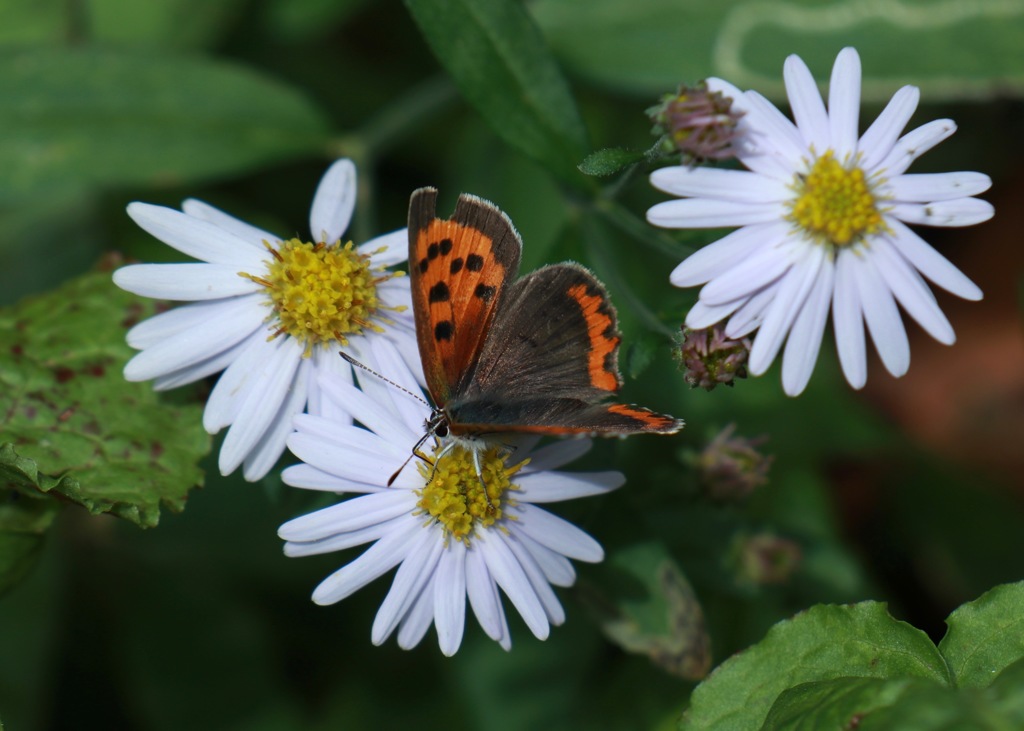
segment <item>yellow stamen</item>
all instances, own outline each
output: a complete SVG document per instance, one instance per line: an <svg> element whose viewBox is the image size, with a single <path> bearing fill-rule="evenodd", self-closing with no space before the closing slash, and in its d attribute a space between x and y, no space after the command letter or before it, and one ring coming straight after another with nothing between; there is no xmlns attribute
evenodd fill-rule
<svg viewBox="0 0 1024 731"><path fill-rule="evenodd" d="M886 226L870 183L860 167L844 168L834 157L830 150L817 159L808 174L798 175L794 185L799 195L793 203L788 218L799 226L815 242L842 247L856 243L866 236L885 230Z"/></svg>
<svg viewBox="0 0 1024 731"><path fill-rule="evenodd" d="M343 345L347 343L347 336L358 335L365 330L380 332L384 330L373 319L389 322L379 311L391 308L382 304L377 297L376 286L395 276L400 276L405 272L388 272L382 267L371 267L370 255L358 253L352 242L329 246L321 242L312 243L291 239L275 245L263 242L273 258L265 262L267 270L262 274L238 273L244 277L265 287L273 310L268 319L273 331L269 340L286 333L304 343L305 356L309 356L314 345L335 341Z"/></svg>
<svg viewBox="0 0 1024 731"><path fill-rule="evenodd" d="M420 473L428 483L416 493L420 496L418 507L433 520L441 524L447 535L468 545L476 526L490 527L505 517L502 507L504 498L506 506L516 504L505 492L519 489L509 479L526 464L527 460L510 467L505 465L506 451L498 447L492 447L480 453L481 474L477 474L472 451L456 446L438 459L439 448L435 448L433 464L424 463L419 465Z"/></svg>

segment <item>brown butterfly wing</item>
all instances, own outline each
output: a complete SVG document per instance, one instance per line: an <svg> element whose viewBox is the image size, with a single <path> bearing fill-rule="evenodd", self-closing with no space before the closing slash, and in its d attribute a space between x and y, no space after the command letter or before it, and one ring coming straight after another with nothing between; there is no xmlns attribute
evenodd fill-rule
<svg viewBox="0 0 1024 731"><path fill-rule="evenodd" d="M493 204L471 195L460 195L453 216L446 221L436 217L437 189L424 187L414 192L410 200L408 224L411 288L419 348L427 384L435 403L443 405L460 392L469 381L492 320L500 307L507 287L517 275L522 249L521 239L506 215Z"/></svg>

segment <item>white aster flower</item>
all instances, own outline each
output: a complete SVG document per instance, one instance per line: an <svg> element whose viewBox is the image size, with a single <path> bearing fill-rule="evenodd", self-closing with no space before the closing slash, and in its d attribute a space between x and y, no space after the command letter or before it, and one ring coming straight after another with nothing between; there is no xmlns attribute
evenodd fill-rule
<svg viewBox="0 0 1024 731"><path fill-rule="evenodd" d="M909 368L909 344L897 303L940 343L953 344L955 333L923 278L964 299L980 300L981 290L905 224L957 227L983 222L994 214L990 203L971 197L990 188L991 179L981 173L905 174L912 161L956 131L952 120L936 120L899 136L917 107L920 91L911 85L901 88L870 127L858 137L861 70L858 52L848 47L839 54L832 71L827 110L807 67L797 55L785 60L784 76L795 125L758 92L742 92L719 78L708 80L708 87L733 98L733 109L744 113L737 128L736 156L748 171L670 166L651 173L654 187L689 199L655 204L646 215L652 224L670 228L741 227L685 259L671 274L671 283L681 287L704 285L685 323L696 330L728 318L725 336L737 339L757 329L748 363L753 375L764 374L785 342L781 379L786 393L795 396L805 388L817 358L830 305L840 361L847 380L856 389L866 383L865 323L886 370L898 378Z"/></svg>
<svg viewBox="0 0 1024 731"><path fill-rule="evenodd" d="M386 269L407 260L406 228L375 238L357 247L341 240L351 218L356 198L356 170L351 160L336 161L325 174L315 194L309 219L314 243L282 239L236 219L198 200L185 200L182 211L138 202L128 205L128 215L148 233L201 263L130 265L117 270L112 277L119 287L143 296L190 302L138 324L127 333L127 344L140 350L123 370L128 381L154 380L156 390L169 390L224 370L210 396L204 412L204 426L211 434L229 426L218 460L221 473L229 474L242 464L245 478L254 481L265 475L284 451L294 415L306 408L313 414L324 410L315 375L324 371L350 382L353 368L337 354L342 347L358 358L371 339L384 338L394 341L413 365L419 363L408 278Z"/></svg>
<svg viewBox="0 0 1024 731"><path fill-rule="evenodd" d="M299 415L287 446L305 463L285 469L283 481L296 487L360 495L286 523L278 530L288 556L308 556L373 543L360 556L325 579L314 591L312 599L321 606L336 603L398 566L393 582L372 626L371 640L379 646L397 629L398 645L407 650L417 645L434 623L442 652L451 657L459 648L463 634L467 600L486 634L509 650L511 641L499 587L536 637L546 639L551 625L560 625L566 616L551 586L572 586L576 576L569 559L598 563L604 556L599 544L580 529L542 508L538 504L603 493L622 485L624 477L618 472L572 473L556 471L591 448L590 439L564 441L531 451L537 440L531 437L511 453L499 445L482 453L482 475L487 497L468 451L457 445L438 460L439 444L424 449L434 467L419 458L407 462L412 446L421 438L430 408L390 385L382 387L359 374L364 391L327 373L320 381L325 395L340 402L364 428L313 415ZM374 341L371 355L399 385L418 392L415 380L390 343ZM389 488L389 478L402 468Z"/></svg>

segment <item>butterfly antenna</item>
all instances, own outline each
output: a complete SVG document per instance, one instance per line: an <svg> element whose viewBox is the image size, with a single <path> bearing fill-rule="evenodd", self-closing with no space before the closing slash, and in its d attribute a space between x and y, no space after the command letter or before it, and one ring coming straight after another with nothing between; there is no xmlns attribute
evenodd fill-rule
<svg viewBox="0 0 1024 731"><path fill-rule="evenodd" d="M431 435L428 433L421 437L412 450L410 454L402 464L391 476L387 482L387 486L391 487L399 475L409 463L413 457L419 457L430 464L430 460L425 458L422 454L419 453L419 449L422 445Z"/></svg>
<svg viewBox="0 0 1024 731"><path fill-rule="evenodd" d="M428 402L419 395L391 380L340 350L339 355L350 364L359 368L369 373L388 384L411 396L425 405L430 406ZM392 477L392 481L397 476L397 472L396 475Z"/></svg>

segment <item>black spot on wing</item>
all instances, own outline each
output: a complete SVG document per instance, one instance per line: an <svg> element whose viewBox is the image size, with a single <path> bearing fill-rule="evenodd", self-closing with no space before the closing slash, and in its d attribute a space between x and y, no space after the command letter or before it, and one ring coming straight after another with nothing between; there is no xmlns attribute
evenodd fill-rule
<svg viewBox="0 0 1024 731"><path fill-rule="evenodd" d="M460 256L451 262L450 267L450 272L453 276L463 269L464 261Z"/></svg>
<svg viewBox="0 0 1024 731"><path fill-rule="evenodd" d="M481 283L476 286L474 293L475 296L485 302L487 302L496 294L496 288L493 286L485 285Z"/></svg>
<svg viewBox="0 0 1024 731"><path fill-rule="evenodd" d="M445 282L438 282L429 289L428 299L430 303L447 302L450 297L449 289Z"/></svg>
<svg viewBox="0 0 1024 731"><path fill-rule="evenodd" d="M452 321L445 320L437 323L435 326L434 332L435 340L451 340L454 330Z"/></svg>
<svg viewBox="0 0 1024 731"><path fill-rule="evenodd" d="M453 243L450 238L446 238L441 241L439 247L440 253L443 257L449 254L453 247Z"/></svg>
<svg viewBox="0 0 1024 731"><path fill-rule="evenodd" d="M431 260L435 259L439 254L440 248L439 244L435 242L430 244L427 251L427 259Z"/></svg>
<svg viewBox="0 0 1024 731"><path fill-rule="evenodd" d="M481 271L484 265L484 259L480 256L476 254L470 254L466 260L466 267L469 271L476 272Z"/></svg>
<svg viewBox="0 0 1024 731"><path fill-rule="evenodd" d="M419 270L421 274L426 272L429 266L428 258L422 258L418 264Z"/></svg>

